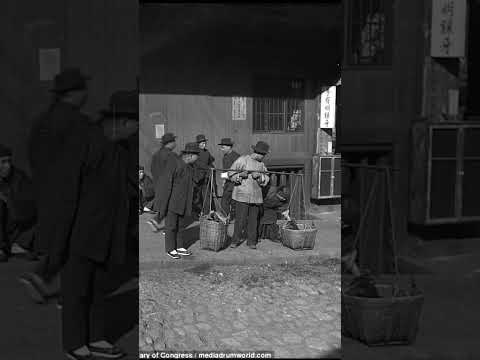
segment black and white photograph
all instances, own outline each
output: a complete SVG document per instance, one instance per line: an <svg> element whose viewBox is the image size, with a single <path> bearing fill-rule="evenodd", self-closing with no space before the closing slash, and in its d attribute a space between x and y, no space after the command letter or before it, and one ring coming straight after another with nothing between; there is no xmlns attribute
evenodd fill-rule
<svg viewBox="0 0 480 360"><path fill-rule="evenodd" d="M340 213L341 159L336 150L335 122L340 80L343 21L341 1L319 2L309 4L263 3L165 4L142 1L140 9L141 66L140 79L139 177L141 181L143 205L139 208L139 227L140 355L186 351L261 358L339 358L341 345Z"/></svg>
<svg viewBox="0 0 480 360"><path fill-rule="evenodd" d="M480 53L474 37L480 28L480 0L336 0L256 2L167 2L148 0L3 0L0 11L0 360L55 360L229 358L269 359L480 360L478 337L480 286L480 209L477 182L480 178Z"/></svg>

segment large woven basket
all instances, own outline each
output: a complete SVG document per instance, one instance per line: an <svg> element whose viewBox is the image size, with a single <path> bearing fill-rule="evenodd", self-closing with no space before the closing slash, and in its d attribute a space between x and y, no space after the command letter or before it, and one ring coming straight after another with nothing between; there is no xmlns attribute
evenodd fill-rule
<svg viewBox="0 0 480 360"><path fill-rule="evenodd" d="M392 296L393 290L393 285L375 285L382 298L371 298L352 296L346 294L342 294L341 316L342 318L342 334L360 341L370 346L391 345L399 345L412 344L415 340L417 335L420 317L424 299L423 294L413 296L395 297Z"/></svg>
<svg viewBox="0 0 480 360"><path fill-rule="evenodd" d="M281 231L282 244L285 246L295 250L309 250L313 249L315 245L315 241L318 229L309 227L309 225L297 223L300 230L285 229L284 225L280 227Z"/></svg>
<svg viewBox="0 0 480 360"><path fill-rule="evenodd" d="M202 249L218 251L226 247L227 236L226 235L227 230L227 226L223 223L210 220L205 216L200 217L200 245Z"/></svg>

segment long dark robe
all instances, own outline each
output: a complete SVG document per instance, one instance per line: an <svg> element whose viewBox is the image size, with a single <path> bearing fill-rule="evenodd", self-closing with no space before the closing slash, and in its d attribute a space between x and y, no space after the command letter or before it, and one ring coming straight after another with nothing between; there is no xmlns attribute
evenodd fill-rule
<svg viewBox="0 0 480 360"><path fill-rule="evenodd" d="M170 193L167 189L171 188L171 186L176 165L178 159L176 154L166 148L162 148L152 156L151 170L153 178L155 195L154 210L158 212L158 220L160 220L166 216Z"/></svg>

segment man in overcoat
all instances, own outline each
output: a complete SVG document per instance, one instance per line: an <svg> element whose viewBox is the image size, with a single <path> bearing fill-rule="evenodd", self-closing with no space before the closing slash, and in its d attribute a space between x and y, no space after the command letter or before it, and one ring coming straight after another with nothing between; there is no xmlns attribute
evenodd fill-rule
<svg viewBox="0 0 480 360"><path fill-rule="evenodd" d="M70 359L92 359L94 355L117 359L125 354L107 341L105 332L106 322L106 298L109 280L108 269L115 264L122 264L125 260L129 205L127 183L128 159L105 134L104 129L79 111L85 101L87 92L86 79L77 69L69 69L56 76L54 89L59 99L50 109L47 115L41 118L34 128L30 149L32 167L36 181L39 213L39 246L47 255L47 266L44 274L47 279L61 271L62 321L63 349Z"/></svg>
<svg viewBox="0 0 480 360"><path fill-rule="evenodd" d="M208 139L202 134L196 136L196 141L199 147L200 151L198 159L194 164L195 173L194 175L195 187L193 203L194 203L194 207L193 211L195 217L198 217L203 207L205 199L210 196L210 190L208 187L208 180L210 173L210 169L214 167L215 158L211 154L206 147ZM214 178L214 194L216 194L216 190L215 175Z"/></svg>
<svg viewBox="0 0 480 360"><path fill-rule="evenodd" d="M192 214L192 208L194 185L193 180L194 170L192 165L198 158L200 151L197 143L187 143L179 158L176 159L176 165L174 170L171 185L167 188L168 194L167 214L165 224L165 250L168 256L177 260L182 256L188 256L192 254L188 250L184 248L182 233L186 226L188 221Z"/></svg>
<svg viewBox="0 0 480 360"><path fill-rule="evenodd" d="M231 220L234 218L234 208L232 205L232 195L234 187L234 183L228 179L228 172L224 172L221 176L225 179L222 196L221 206L226 215L230 215ZM240 156L237 152L232 149L234 144L231 138L223 138L219 144L221 151L225 153L222 160L222 165L223 169L229 169L232 165Z"/></svg>
<svg viewBox="0 0 480 360"><path fill-rule="evenodd" d="M154 232L158 232L160 228L160 222L164 219L167 214L168 194L165 190L171 182L174 168L175 168L176 160L177 155L173 151L176 146L176 136L172 133L165 133L161 139L162 147L152 156L151 167L151 173L153 178L155 195L154 208L156 215L150 220L148 222Z"/></svg>

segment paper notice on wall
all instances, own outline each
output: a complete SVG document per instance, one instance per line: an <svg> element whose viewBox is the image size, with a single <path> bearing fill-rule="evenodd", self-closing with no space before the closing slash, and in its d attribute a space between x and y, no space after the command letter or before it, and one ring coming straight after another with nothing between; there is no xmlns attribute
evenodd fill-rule
<svg viewBox="0 0 480 360"><path fill-rule="evenodd" d="M327 128L331 129L335 128L336 103L336 86L332 86L322 92L320 99L320 128L324 129Z"/></svg>
<svg viewBox="0 0 480 360"><path fill-rule="evenodd" d="M333 152L333 148L332 143L330 140L327 144L327 151L328 153L332 153Z"/></svg>
<svg viewBox="0 0 480 360"><path fill-rule="evenodd" d="M431 57L461 57L465 56L465 49L467 10L467 0L432 0L432 7L431 36Z"/></svg>
<svg viewBox="0 0 480 360"><path fill-rule="evenodd" d="M159 139L163 136L165 131L164 126L164 124L156 124L155 127L155 135L157 139Z"/></svg>
<svg viewBox="0 0 480 360"><path fill-rule="evenodd" d="M457 116L458 114L459 100L459 90L457 89L449 89L448 92L449 104L448 111L449 115L453 116Z"/></svg>
<svg viewBox="0 0 480 360"><path fill-rule="evenodd" d="M247 110L247 98L245 97L232 97L232 120L246 120Z"/></svg>
<svg viewBox="0 0 480 360"><path fill-rule="evenodd" d="M53 48L51 49L39 49L39 61L40 81L49 81L53 80L56 75L60 72L60 48Z"/></svg>

